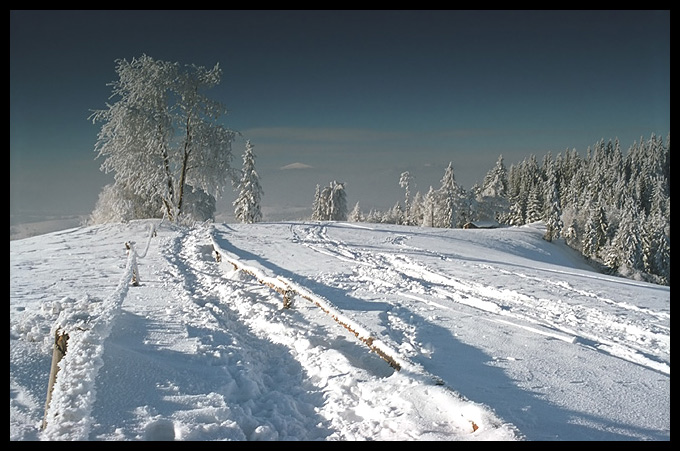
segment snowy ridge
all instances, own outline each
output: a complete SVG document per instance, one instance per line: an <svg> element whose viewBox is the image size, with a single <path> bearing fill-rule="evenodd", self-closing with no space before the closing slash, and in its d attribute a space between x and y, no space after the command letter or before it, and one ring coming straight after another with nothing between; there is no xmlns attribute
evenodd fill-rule
<svg viewBox="0 0 680 451"><path fill-rule="evenodd" d="M51 335L64 334L68 335L67 352L58 364L59 369L53 388L52 399L45 413L45 425L41 441L86 440L89 436L92 418L91 414L96 398L95 379L102 365L103 344L109 335L134 278L137 274L137 254L133 242L129 242L129 250L125 270L114 292L102 300L86 296L77 301L69 298L64 298L58 307L61 311L51 331ZM149 234L144 252L140 258L146 255L155 227L150 223Z"/></svg>

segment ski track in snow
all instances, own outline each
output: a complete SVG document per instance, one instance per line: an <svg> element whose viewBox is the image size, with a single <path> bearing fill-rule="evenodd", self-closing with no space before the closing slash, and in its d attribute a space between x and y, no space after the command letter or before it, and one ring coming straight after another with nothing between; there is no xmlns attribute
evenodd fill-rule
<svg viewBox="0 0 680 451"><path fill-rule="evenodd" d="M490 320L511 322L517 318L532 323L538 327L517 326L572 343L590 347L665 373L670 374L670 367L656 357L654 350L660 348L670 355L670 338L663 324L651 329L642 325L655 324L648 317L670 320L670 314L639 309L623 303L615 303L594 293L572 287L566 283L486 265L478 265L511 277L524 279L527 289L522 293L500 287L475 284L468 280L462 280L429 268L422 263L411 259L398 249L416 251L451 263L455 260L431 251L406 245L407 235L396 235L392 241L397 249L395 253L376 252L370 249L365 250L328 237L327 227L322 225L305 224L291 227L292 239L316 251L356 265L355 278L358 285L372 284L374 291L431 304L432 302L417 294L427 294L442 301L437 301L438 308L448 308L445 301L452 301L504 317ZM593 302L581 302L582 298L615 305L627 312L620 317L589 306ZM546 289L550 290L550 297L546 299L524 293ZM641 317L640 321L630 322L631 313L636 313ZM346 282L344 276L336 281L327 278L324 283ZM412 335L410 347L416 347ZM605 337L616 337L615 343ZM409 334L401 332L402 339ZM406 329L402 324L395 328ZM562 302L554 299L570 300Z"/></svg>

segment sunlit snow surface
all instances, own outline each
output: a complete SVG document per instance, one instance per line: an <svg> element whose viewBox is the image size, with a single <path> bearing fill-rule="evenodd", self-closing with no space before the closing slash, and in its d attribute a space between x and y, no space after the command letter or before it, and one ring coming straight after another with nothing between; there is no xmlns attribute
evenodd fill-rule
<svg viewBox="0 0 680 451"><path fill-rule="evenodd" d="M360 223L293 222L212 225L189 230L161 224L155 237L150 228L156 220L66 230L10 242L10 440L670 440L670 288L599 274L563 243L542 241L542 225L485 230L439 229ZM41 431L55 328L69 331L69 349L61 362L45 429ZM124 242L135 241L140 287L128 284L132 269ZM289 290L292 307L283 309L283 291Z"/></svg>

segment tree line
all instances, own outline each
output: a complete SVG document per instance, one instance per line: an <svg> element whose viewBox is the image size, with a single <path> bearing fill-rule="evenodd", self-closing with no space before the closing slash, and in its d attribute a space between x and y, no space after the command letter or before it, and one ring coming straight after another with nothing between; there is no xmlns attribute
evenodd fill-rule
<svg viewBox="0 0 680 451"><path fill-rule="evenodd" d="M430 187L426 194L412 193L413 178L407 171L401 174L399 184L405 191L404 200L387 211L372 210L366 214L362 213L358 201L345 218L354 221L389 223L433 227L458 228L477 221L494 221L501 225L518 226L542 220L546 228L544 239L550 241L560 238L606 272L664 285L670 285L670 133L665 140L653 134L649 139L640 138L623 154L618 140L600 140L587 150L585 158L574 149L556 155L546 154L540 163L534 154L530 155L520 163L507 168L501 155L492 169L488 171L482 182L467 190L456 183L452 163L447 166L438 188Z"/></svg>

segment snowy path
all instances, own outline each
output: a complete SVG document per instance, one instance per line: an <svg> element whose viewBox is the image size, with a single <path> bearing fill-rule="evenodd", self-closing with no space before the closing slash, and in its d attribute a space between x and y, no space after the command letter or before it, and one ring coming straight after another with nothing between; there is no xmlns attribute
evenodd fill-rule
<svg viewBox="0 0 680 451"><path fill-rule="evenodd" d="M358 341L355 336L311 303L298 301L292 309L283 310L281 295L227 264L216 263L209 231L205 229L164 232L139 263L141 285L121 292L105 317L98 318L99 306L107 306L109 288L82 287L89 293L79 300L65 300L45 316L56 315L82 318L84 330L103 322L106 333L96 336L101 327L92 329L89 340L72 341L57 380L47 429L34 437L49 440L347 440L400 439L465 440L516 439L513 427L501 423L491 412L428 380L396 372L389 364ZM90 248L75 259L84 267L99 271L98 249ZM79 278L93 280L90 269L73 276L69 289L74 292ZM13 408L39 413L38 402ZM22 385L10 376L11 391L24 392ZM119 254L107 247L103 254ZM89 311L86 318L76 312Z"/></svg>
<svg viewBox="0 0 680 451"><path fill-rule="evenodd" d="M223 224L189 230L163 226L138 264L142 285L121 290L120 282L127 273L122 242L147 234L144 221L130 225L75 229L23 242L11 242L10 253L10 440L62 439L69 440L453 440L668 440L670 433L670 326L669 289L596 274L567 252L545 245L531 228L496 230L493 242L481 231L450 231L377 225L301 222L249 225ZM41 421L50 350L50 327L66 317L107 325L69 350L57 403L73 406L73 416L55 416L50 430L41 433L32 426ZM283 295L258 281L258 277L298 291L291 309L283 309ZM364 337L399 363L396 368L368 347ZM215 260L214 245L223 253L221 262Z"/></svg>

